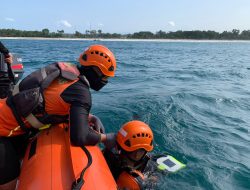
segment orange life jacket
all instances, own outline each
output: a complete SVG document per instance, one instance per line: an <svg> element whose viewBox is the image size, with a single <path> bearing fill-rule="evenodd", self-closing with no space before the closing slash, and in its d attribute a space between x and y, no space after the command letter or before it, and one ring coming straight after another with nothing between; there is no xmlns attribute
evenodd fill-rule
<svg viewBox="0 0 250 190"><path fill-rule="evenodd" d="M60 95L68 87L79 80L83 81L84 83L88 83L84 77L80 75L79 71L74 64L61 62L57 62L40 69L30 74L21 81L19 85L16 85L11 96L6 99L0 100L0 136L13 136L21 134L27 131L31 126L35 128L40 128L46 124L52 124L61 123L67 121L70 107L68 103L64 102Z"/></svg>
<svg viewBox="0 0 250 190"><path fill-rule="evenodd" d="M119 176L116 182L117 182L118 188L121 189L138 190L144 189L143 188L144 175L139 171L135 170L130 170L132 171L123 171Z"/></svg>

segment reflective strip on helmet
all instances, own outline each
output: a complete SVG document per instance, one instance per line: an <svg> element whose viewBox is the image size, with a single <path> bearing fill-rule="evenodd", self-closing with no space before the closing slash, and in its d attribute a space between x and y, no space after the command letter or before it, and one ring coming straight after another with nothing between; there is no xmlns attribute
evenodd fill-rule
<svg viewBox="0 0 250 190"><path fill-rule="evenodd" d="M127 136L127 133L122 127L119 131L121 134L122 135L125 137Z"/></svg>

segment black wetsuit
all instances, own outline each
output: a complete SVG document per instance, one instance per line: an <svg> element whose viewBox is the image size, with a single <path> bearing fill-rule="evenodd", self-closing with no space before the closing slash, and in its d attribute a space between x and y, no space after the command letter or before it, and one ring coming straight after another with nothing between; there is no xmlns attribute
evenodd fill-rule
<svg viewBox="0 0 250 190"><path fill-rule="evenodd" d="M130 168L123 167L123 163L118 154L116 154L110 150L106 149L104 149L103 152L103 154L110 169L115 180L117 180L117 179L122 172L122 171L127 170ZM135 164L135 169L143 173L148 170L148 163L150 159L150 158L147 154L142 160L138 161L139 162Z"/></svg>
<svg viewBox="0 0 250 190"><path fill-rule="evenodd" d="M88 117L92 104L91 95L88 86L80 81L78 81L67 88L61 95L62 99L66 102L70 104L70 135L71 143L76 146L93 145L97 144L100 140L100 134L97 133L89 127Z"/></svg>
<svg viewBox="0 0 250 190"><path fill-rule="evenodd" d="M154 189L157 185L157 181L165 175L166 174L161 175L163 174L157 169L157 166L156 159L160 157L161 156L155 155L146 155L142 160L138 161L133 169L139 171L144 174L145 180L139 180L140 185L141 189ZM115 180L117 180L120 174L124 171L130 172L132 170L131 168L123 167L123 163L118 154L114 153L114 152L107 149L103 149L103 154Z"/></svg>
<svg viewBox="0 0 250 190"><path fill-rule="evenodd" d="M1 42L0 40L0 52L3 53L8 52L8 51L5 47Z"/></svg>
<svg viewBox="0 0 250 190"><path fill-rule="evenodd" d="M82 82L78 81L66 88L61 95L61 98L66 102L70 104L70 113L69 117L70 125L70 138L72 145L79 146L89 145L93 145L97 144L100 140L100 134L97 133L90 128L88 122L88 118L92 103L90 91L88 86ZM22 136L10 137L0 137L0 185L8 182L18 177L20 173L20 158L24 155L28 142L27 135L20 135Z"/></svg>

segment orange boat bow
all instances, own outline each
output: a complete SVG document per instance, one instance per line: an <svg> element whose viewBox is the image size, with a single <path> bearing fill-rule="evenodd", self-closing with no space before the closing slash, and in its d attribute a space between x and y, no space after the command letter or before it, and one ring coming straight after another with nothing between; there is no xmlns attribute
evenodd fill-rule
<svg viewBox="0 0 250 190"><path fill-rule="evenodd" d="M81 148L71 146L69 140L69 133L66 125L59 125L43 131L31 142L27 149L23 162L17 190L70 190L73 182L78 179L82 170L87 164L88 160L87 157ZM111 173L99 147L97 146L87 146L87 148L91 154L93 159L92 164L87 170L84 175L84 184L81 190L113 190L117 189L115 181Z"/></svg>

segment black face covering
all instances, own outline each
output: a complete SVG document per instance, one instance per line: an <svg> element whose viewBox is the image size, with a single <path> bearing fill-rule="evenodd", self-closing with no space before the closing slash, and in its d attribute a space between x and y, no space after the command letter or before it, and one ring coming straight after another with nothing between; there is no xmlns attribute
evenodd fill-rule
<svg viewBox="0 0 250 190"><path fill-rule="evenodd" d="M93 90L98 91L108 83L108 80L104 80L103 77L103 76L100 72L100 74L96 72L93 68L94 67L84 67L82 70L84 75L87 79L89 82L90 86Z"/></svg>

